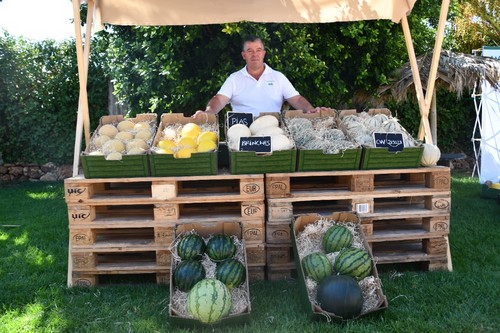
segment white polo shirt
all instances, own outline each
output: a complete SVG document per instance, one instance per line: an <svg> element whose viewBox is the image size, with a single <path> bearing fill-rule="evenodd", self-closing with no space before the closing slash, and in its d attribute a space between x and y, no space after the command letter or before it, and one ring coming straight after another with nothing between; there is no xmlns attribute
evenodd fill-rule
<svg viewBox="0 0 500 333"><path fill-rule="evenodd" d="M290 81L280 72L272 69L265 63L265 69L258 81L247 72L246 66L240 70L231 74L226 80L220 89L218 93L228 97L233 111L238 112L252 113L256 117L262 112L280 112L283 102L287 99L299 95L298 91L294 88Z"/></svg>

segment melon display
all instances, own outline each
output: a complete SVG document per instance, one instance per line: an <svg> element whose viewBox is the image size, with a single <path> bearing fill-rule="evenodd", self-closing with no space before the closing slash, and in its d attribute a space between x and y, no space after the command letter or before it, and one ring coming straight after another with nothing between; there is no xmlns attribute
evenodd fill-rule
<svg viewBox="0 0 500 333"><path fill-rule="evenodd" d="M329 260L326 255L320 252L316 252L306 255L302 260L302 265L305 275L310 278L318 282L322 281L325 277L330 276L333 272L332 266Z"/></svg>
<svg viewBox="0 0 500 333"><path fill-rule="evenodd" d="M240 286L245 281L246 277L246 271L245 267L242 262L234 258L230 258L218 264L215 271L215 278L222 282L231 290Z"/></svg>
<svg viewBox="0 0 500 333"><path fill-rule="evenodd" d="M334 270L337 274L342 275L347 275L352 277L359 281L369 275L372 269L372 261L369 253L362 249L356 248L345 248L340 251L335 260L334 266Z"/></svg>
<svg viewBox="0 0 500 333"><path fill-rule="evenodd" d="M196 234L192 233L184 236L181 239L178 243L176 247L178 256L182 259L193 259L200 260L205 251L206 247L205 242L202 237Z"/></svg>
<svg viewBox="0 0 500 333"><path fill-rule="evenodd" d="M236 246L234 242L230 236L223 234L217 234L212 237L208 240L206 248L206 252L210 259L215 262L223 261L223 260L231 258L235 255L236 251Z"/></svg>
<svg viewBox="0 0 500 333"><path fill-rule="evenodd" d="M323 248L326 253L332 253L340 250L345 247L350 247L352 243L352 238L353 240L352 234L348 228L344 226L338 225L334 225L328 229L323 236L322 242Z"/></svg>
<svg viewBox="0 0 500 333"><path fill-rule="evenodd" d="M358 284L352 277L343 275L331 275L322 280L318 287L316 296L316 300L321 308L326 311L332 313L345 319L350 319L356 317L361 313L363 305L363 296L361 288Z"/></svg>
<svg viewBox="0 0 500 333"><path fill-rule="evenodd" d="M183 260L179 263L175 269L173 277L174 285L180 290L184 292L188 292L195 284L205 278L206 274L205 270L201 262L193 259L189 259L187 260Z"/></svg>
<svg viewBox="0 0 500 333"><path fill-rule="evenodd" d="M216 279L203 279L194 285L188 293L187 302L187 309L190 315L203 323L210 324L219 321L230 314L232 303L231 293L224 283Z"/></svg>

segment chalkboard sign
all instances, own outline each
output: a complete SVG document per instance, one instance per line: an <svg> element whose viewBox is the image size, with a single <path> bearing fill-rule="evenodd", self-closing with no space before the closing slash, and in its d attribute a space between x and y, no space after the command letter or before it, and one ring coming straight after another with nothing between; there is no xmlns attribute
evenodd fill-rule
<svg viewBox="0 0 500 333"><path fill-rule="evenodd" d="M248 127L253 121L253 114L251 113L230 112L229 112L227 112L227 128L229 128L233 125L238 124L242 124Z"/></svg>
<svg viewBox="0 0 500 333"><path fill-rule="evenodd" d="M374 139L375 147L387 147L389 152L396 152L404 150L404 141L402 133L373 133Z"/></svg>
<svg viewBox="0 0 500 333"><path fill-rule="evenodd" d="M263 152L261 153L267 152L271 152L271 137L269 136L260 136L256 137L240 137L239 146L239 150L242 151L246 151Z"/></svg>

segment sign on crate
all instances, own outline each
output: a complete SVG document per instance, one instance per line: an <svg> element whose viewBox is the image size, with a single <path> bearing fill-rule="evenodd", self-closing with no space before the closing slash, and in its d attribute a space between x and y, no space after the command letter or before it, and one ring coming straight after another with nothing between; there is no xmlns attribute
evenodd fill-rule
<svg viewBox="0 0 500 333"><path fill-rule="evenodd" d="M227 112L227 128L228 128L236 124L242 124L246 126L250 126L253 121L253 114L251 113L230 112L229 112Z"/></svg>
<svg viewBox="0 0 500 333"><path fill-rule="evenodd" d="M267 153L271 151L272 144L271 143L271 136L262 136L258 137L254 136L255 137L240 137L239 146L239 151L250 151Z"/></svg>
<svg viewBox="0 0 500 333"><path fill-rule="evenodd" d="M396 152L404 150L404 142L402 133L373 133L374 139L375 147L379 148L382 147L387 147L389 152Z"/></svg>

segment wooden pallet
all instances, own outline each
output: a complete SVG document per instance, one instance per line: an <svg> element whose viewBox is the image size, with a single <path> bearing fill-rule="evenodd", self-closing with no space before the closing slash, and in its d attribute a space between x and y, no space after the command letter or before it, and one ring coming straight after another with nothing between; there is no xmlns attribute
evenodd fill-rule
<svg viewBox="0 0 500 333"><path fill-rule="evenodd" d="M159 204L164 202L181 203L230 202L264 200L264 175L238 175L220 174L216 175L175 177L164 177L160 178L150 177L128 178L86 179L80 176L65 179L65 198L67 203L83 203L98 205L102 203L109 204Z"/></svg>
<svg viewBox="0 0 500 333"><path fill-rule="evenodd" d="M267 200L267 211L268 221L272 223L283 223L279 221L291 220L296 215L301 214L318 213L322 215L330 215L334 212L345 211L354 211L360 214L367 213L372 213L381 215L385 214L402 217L431 212L435 215L446 215L450 213L451 203L451 195L449 190L417 189L419 190L404 189L387 191L381 190L372 192L351 194L326 195L320 194L316 191L304 192L300 196L296 195L288 198L275 198Z"/></svg>
<svg viewBox="0 0 500 333"><path fill-rule="evenodd" d="M296 278L297 272L296 265L293 261L285 264L267 265L267 279L271 281L287 280Z"/></svg>
<svg viewBox="0 0 500 333"><path fill-rule="evenodd" d="M98 203L94 202L88 203L87 202L76 204L68 203L68 217L70 225L90 225L94 224L111 225L118 227L126 227L131 225L144 226L176 222L177 223L188 223L206 220L207 219L223 221L231 221L235 219L259 219L265 217L265 206L264 201L234 201L230 202L216 201L215 202L177 203L166 202L155 204L137 204L133 201L128 203L117 203L112 200L103 200Z"/></svg>
<svg viewBox="0 0 500 333"><path fill-rule="evenodd" d="M413 239L394 241L382 241L376 242L372 239L369 243L376 263L377 265L386 264L423 263L426 265L423 267L430 271L439 270L445 270L452 271L452 265L448 237L443 235L443 237L429 238Z"/></svg>
<svg viewBox="0 0 500 333"><path fill-rule="evenodd" d="M449 189L450 185L450 168L437 166L436 167L384 170L361 170L339 171L317 172L303 172L272 174L266 174L266 198L290 198L303 196L303 191L318 196L348 196L358 192L377 192L386 193L399 190L406 191L416 191L419 189L431 189L438 190Z"/></svg>

